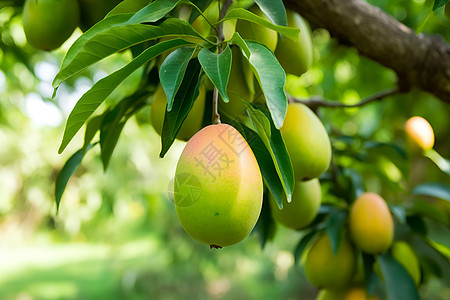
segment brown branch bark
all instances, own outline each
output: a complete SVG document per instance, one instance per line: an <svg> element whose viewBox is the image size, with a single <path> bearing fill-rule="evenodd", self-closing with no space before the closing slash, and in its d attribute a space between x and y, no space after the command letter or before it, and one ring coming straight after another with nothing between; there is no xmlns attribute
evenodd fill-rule
<svg viewBox="0 0 450 300"><path fill-rule="evenodd" d="M340 108L349 108L360 107L373 102L380 101L387 97L401 93L399 89L389 89L370 96L364 99L357 103L353 104L347 104L337 101L327 100L321 97L315 96L308 99L300 99L290 95L288 95L288 99L290 102L301 103L306 105L314 111L319 107Z"/></svg>
<svg viewBox="0 0 450 300"><path fill-rule="evenodd" d="M420 34L416 35L413 30L398 21L380 9L360 0L284 0L286 7L298 12L312 24L326 29L341 42L356 47L360 53L395 71L398 77L398 84L401 91L407 91L413 88L417 88L430 93L447 103L450 103L450 46L441 36L432 36Z"/></svg>

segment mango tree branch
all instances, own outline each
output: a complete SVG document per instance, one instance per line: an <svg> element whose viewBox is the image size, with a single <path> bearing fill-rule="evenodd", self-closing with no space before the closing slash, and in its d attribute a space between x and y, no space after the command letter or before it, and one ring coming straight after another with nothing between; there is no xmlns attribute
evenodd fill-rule
<svg viewBox="0 0 450 300"><path fill-rule="evenodd" d="M432 36L420 34L416 35L413 30L398 21L380 9L369 4L362 0L284 0L285 6L299 13L312 24L327 29L333 37L337 38L341 43L356 47L360 53L384 66L392 69L396 72L398 79L398 86L402 93L413 88L417 88L430 93L445 102L450 104L450 46L441 36Z"/></svg>
<svg viewBox="0 0 450 300"><path fill-rule="evenodd" d="M344 108L359 107L373 102L382 100L387 97L397 94L401 93L400 89L396 88L392 89L389 89L370 96L364 99L357 103L353 104L345 104L341 102L337 101L333 101L324 99L320 97L314 96L307 100L299 99L288 94L289 101L298 103L302 103L310 107L314 111L316 111L318 107Z"/></svg>

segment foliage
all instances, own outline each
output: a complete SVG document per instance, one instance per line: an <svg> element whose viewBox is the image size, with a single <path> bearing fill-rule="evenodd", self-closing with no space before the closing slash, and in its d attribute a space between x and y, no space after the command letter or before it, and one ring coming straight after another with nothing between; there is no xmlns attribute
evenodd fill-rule
<svg viewBox="0 0 450 300"><path fill-rule="evenodd" d="M57 147L54 142L57 129L39 132L40 141L26 141L33 144L49 139L52 148L38 149L18 144L5 146L2 162L6 167L2 178L7 178L15 167L8 159L17 162L25 179L22 188L7 190L0 218L21 211L11 203L17 198L31 199L35 190L44 187L42 214L68 228L71 214L77 215L73 189L82 190L82 202L99 197L101 203L86 220L78 219L86 231L93 230L94 224L105 224L117 205L139 205L138 211L147 216L136 219L165 230L155 230L153 238L167 243L174 260L190 261L185 254L176 251L179 242L187 252L203 251L156 211L172 215L169 220L176 220L170 202L158 203L167 184L155 178L164 170L172 170L180 145L175 138L198 93L199 86L210 79L224 102L229 101L226 88L233 58L230 47L238 47L250 66L268 105L260 105L244 99L247 116L222 116L222 120L235 126L248 142L258 160L265 183L265 203L270 190L280 206L284 197L289 203L294 187L294 174L280 131L288 106L287 95L303 100L315 95L352 105L379 91L395 86L395 76L392 72L361 56L355 50L342 47L322 29L314 31L315 61L313 67L300 77L286 75L272 51L262 44L242 39L237 31L230 40L202 36L192 25L212 1L172 1L155 0L137 12L107 16L83 34L79 33L53 54L36 52L28 46L18 30L21 3L12 1L5 7L0 6L0 93L8 100L0 102L0 139L13 139L16 132L31 134L38 130L24 116L15 100L35 91L43 80L47 82L47 90L40 91L47 104L63 111L73 107L67 119L59 151L67 161L64 166L53 157L35 159L46 166L43 179L23 173L38 171L26 164L28 154L48 156ZM300 262L318 235L325 231L329 236L333 250L337 251L341 237L347 233L348 210L352 202L364 191L374 191L384 196L395 219L395 240L404 240L414 246L424 276L418 291L426 298L440 297L427 291L435 278L440 278L442 286L449 285L450 245L448 232L450 208L447 166L450 147L447 139L450 133L449 106L417 90L356 108L318 108L317 112L330 134L334 156L331 168L320 177L324 201L315 220L307 227L295 232L277 227L270 214L270 206L265 204L254 234L260 234L261 244L272 256L277 243L292 250L292 261ZM405 269L388 254L372 255L359 252L360 263L364 268L366 290L391 299L418 299L416 287ZM410 27L428 33L437 33L450 41L450 31L442 14L442 7L449 1L383 1L369 0ZM226 20L245 20L276 31L284 38L296 40L299 31L288 27L282 1L255 1L273 22L267 21L248 11L248 1L237 1L214 27ZM408 152L402 124L412 115L421 115L431 122L436 134L434 159ZM168 100L159 150L155 135L147 137L149 109L158 83L162 84ZM61 67L53 79L54 97L51 101L50 79L42 80L36 67L47 61L54 67L61 62ZM241 257L250 256L255 247L250 243L230 252ZM158 151L163 159L142 165L135 155L157 157ZM195 278L207 277L209 269L218 280L217 268L202 265L203 276L196 274ZM385 287L373 270L374 260L379 260ZM205 261L194 255L199 264L221 263L218 257ZM55 181L56 205L50 202L50 188ZM63 104L69 95L79 98L75 105ZM90 86L81 95L78 88L83 80ZM203 117L205 125L212 123L209 112ZM436 14L426 17L424 6ZM100 176L100 161L107 173ZM76 134L84 127L84 139ZM191 15L178 18L186 9ZM178 268L191 268L186 262ZM150 186L144 179L153 177ZM177 242L169 242L172 233ZM128 202L117 199L123 196Z"/></svg>

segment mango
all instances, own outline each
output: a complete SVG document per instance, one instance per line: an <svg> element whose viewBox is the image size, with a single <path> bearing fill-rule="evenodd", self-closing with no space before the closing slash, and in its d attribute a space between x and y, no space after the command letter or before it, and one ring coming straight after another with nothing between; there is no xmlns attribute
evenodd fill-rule
<svg viewBox="0 0 450 300"><path fill-rule="evenodd" d="M203 114L205 109L206 93L205 88L201 86L198 96L195 101L191 110L181 126L180 130L177 135L176 138L180 140L187 141L197 132L201 129L203 118ZM151 108L151 123L156 132L161 135L167 103L167 98L163 89L161 85L159 85L154 95L154 99Z"/></svg>
<svg viewBox="0 0 450 300"><path fill-rule="evenodd" d="M322 196L321 191L320 184L318 179L314 179L304 182L296 182L292 196L292 200L289 204L285 198L283 198L283 209L280 210L273 195L270 193L270 202L272 214L275 220L284 226L293 229L300 229L307 226L314 220L318 213L320 206Z"/></svg>
<svg viewBox="0 0 450 300"><path fill-rule="evenodd" d="M434 144L434 133L433 129L426 119L419 116L415 116L410 118L409 118L405 124L405 129L409 146L414 150L420 149L421 150L427 150L433 148Z"/></svg>
<svg viewBox="0 0 450 300"><path fill-rule="evenodd" d="M24 5L22 17L23 27L28 43L32 46L37 49L49 51L59 48L70 36L78 25L80 15L79 6L76 0L27 0Z"/></svg>
<svg viewBox="0 0 450 300"><path fill-rule="evenodd" d="M277 32L255 23L244 20L238 20L236 24L236 30L241 36L244 39L258 42L266 46L273 52L275 51L277 44L278 40L278 36ZM249 10L258 16L263 18L270 22L269 18L261 11L257 5L253 5Z"/></svg>
<svg viewBox="0 0 450 300"><path fill-rule="evenodd" d="M113 9L113 8L123 0L78 0L80 7L81 11L80 28L83 32L86 31L99 21L105 17L109 11ZM148 4L151 2L147 0Z"/></svg>
<svg viewBox="0 0 450 300"><path fill-rule="evenodd" d="M285 71L287 73L299 76L308 70L311 66L313 62L313 44L311 36L311 30L308 23L297 13L287 9L287 14L288 26L300 29L300 33L298 39L294 41L286 37L278 40L277 47L275 51L275 54L279 62Z"/></svg>
<svg viewBox="0 0 450 300"><path fill-rule="evenodd" d="M186 145L180 157L176 168L174 184L174 196L176 212L183 228L192 238L213 248L219 248L235 244L247 237L255 226L262 208L263 190L263 184L259 166L251 149L240 133L232 126L224 124L206 126L193 136Z"/></svg>
<svg viewBox="0 0 450 300"><path fill-rule="evenodd" d="M382 197L375 193L368 192L361 195L352 205L350 210L349 225L352 238L356 245L364 252L372 254L378 254L386 251L391 245L393 240L394 228L393 219L386 203Z"/></svg>
<svg viewBox="0 0 450 300"><path fill-rule="evenodd" d="M327 234L323 234L313 245L309 251L306 258L305 269L306 276L311 283L318 288L333 289L340 289L349 283L355 271L356 265L356 259L355 252L352 246L346 238L342 236L336 256L333 252L329 238Z"/></svg>
<svg viewBox="0 0 450 300"><path fill-rule="evenodd" d="M288 105L287 113L281 131L288 152L290 157L296 181L306 181L318 177L329 168L331 160L331 145L329 137L323 125L318 117L306 105L298 103L292 103Z"/></svg>

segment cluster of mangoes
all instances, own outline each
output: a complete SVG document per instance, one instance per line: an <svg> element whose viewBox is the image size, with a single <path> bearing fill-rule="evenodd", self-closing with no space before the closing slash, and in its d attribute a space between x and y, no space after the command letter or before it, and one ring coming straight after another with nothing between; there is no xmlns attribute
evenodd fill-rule
<svg viewBox="0 0 450 300"><path fill-rule="evenodd" d="M348 224L350 236L343 236L336 254L334 253L328 236L324 233L313 244L306 257L305 270L306 275L312 284L321 289L317 299L322 300L378 299L374 295L368 297L365 290L358 281L358 263L357 255L358 249L365 253L376 255L389 251L395 260L399 262L409 274L416 286L420 284L421 274L418 258L409 244L404 241L393 241L394 233L393 219L386 203L377 193L364 193L354 201L350 209ZM422 117L417 116L409 118L405 124L405 129L409 150L415 155L431 149L434 144L434 133L430 124ZM374 271L383 280L383 275L377 260L373 267Z"/></svg>
<svg viewBox="0 0 450 300"><path fill-rule="evenodd" d="M236 129L226 124L211 125L201 129L202 112L205 106L205 94L203 90L209 87L205 84L202 88L193 108L183 125L178 138L188 141L178 163L175 176L175 203L177 214L183 227L193 238L214 248L232 245L241 241L251 232L257 221L262 207L263 185L260 169L249 145ZM393 257L404 266L417 286L420 281L420 267L414 252L406 242L394 240L394 221L385 200L378 194L368 192L359 196L349 208L348 227L341 239L337 252L334 254L328 234L323 233L314 241L306 256L305 267L306 276L313 285L321 289L317 299L376 299L376 295L367 298L365 289L357 279L360 252L375 255L390 251ZM322 196L318 177L329 168L332 153L330 141L325 128L314 112L303 104L290 102L281 131L294 171L295 185L291 203L283 199L283 209L279 208L272 194L268 198L274 219L283 226L297 230L304 228L311 224L318 214ZM235 29L246 39L255 40L271 49L287 73L300 75L310 67L312 60L312 45L309 27L298 14L288 11L288 25L301 28L300 38L296 43L287 39L278 40L278 35L259 25L240 20L235 23L224 26L228 31L224 36L230 36ZM230 79L227 89L230 99L229 103L220 102L219 113L238 117L246 111L239 98L258 104L264 104L264 98L254 92L258 89L249 66L238 48L233 48L233 60ZM166 98L160 87L154 99L152 117L154 126L160 133ZM422 149L429 148L433 142L416 137L421 133L411 133L410 138ZM373 268L383 278L377 261ZM251 11L264 17L256 6ZM198 31L205 27L197 21ZM204 30L203 34L210 34L209 30Z"/></svg>
<svg viewBox="0 0 450 300"><path fill-rule="evenodd" d="M211 83L205 80L191 110L178 132L177 138L188 142L178 162L175 178L175 203L178 216L185 230L194 238L213 247L221 247L236 244L247 236L255 226L261 211L263 194L263 183L259 166L251 149L245 140L235 128L226 124L216 124L202 128L203 114L213 114L205 110L206 91L213 88ZM319 209L321 196L320 185L317 177L328 168L331 158L331 145L326 131L319 119L306 105L290 103L282 131L298 180L294 194L294 199L283 211L279 211L274 199L270 200L275 207L276 215L281 222L292 223L292 227L299 228L312 222ZM266 46L273 52L287 73L301 75L312 65L312 44L310 26L295 12L287 11L288 25L301 30L298 40L294 42L286 38L279 38L276 32L260 25L243 20L223 22L225 39L230 38L236 30L244 39L256 41ZM237 46L231 45L232 61L227 90L229 103L219 100L219 114L230 119L238 119L246 114L245 105L241 99L251 103L256 101L260 105L265 105L264 95L254 92L260 89L249 64ZM154 95L151 110L151 119L154 129L161 134L167 100L163 88L159 85ZM191 24L199 33L206 37L215 33L203 17L199 17ZM219 14L217 5L213 3L204 13L211 23L217 22ZM268 19L256 5L248 9L257 15ZM305 202L299 200L306 196ZM304 215L300 219L298 213Z"/></svg>
<svg viewBox="0 0 450 300"><path fill-rule="evenodd" d="M71 35L78 25L83 32L87 30L107 15L121 0L26 0L24 5L22 18L24 31L29 44L37 49L49 51L59 48ZM150 0L125 0L123 5L117 9L116 13L132 11L136 8L141 8L150 3Z"/></svg>

